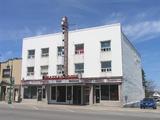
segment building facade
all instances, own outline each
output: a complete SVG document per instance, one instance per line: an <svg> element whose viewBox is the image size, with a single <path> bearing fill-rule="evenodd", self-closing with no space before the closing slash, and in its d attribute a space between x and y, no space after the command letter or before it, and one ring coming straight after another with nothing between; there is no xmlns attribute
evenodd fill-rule
<svg viewBox="0 0 160 120"><path fill-rule="evenodd" d="M140 56L136 50L123 33L120 24L111 24L113 25L108 25L96 27L77 30L73 31L69 31L68 38L68 53L67 57L68 61L68 75L64 75L64 39L62 33L52 34L26 38L23 39L22 62L22 86L23 101L43 101L48 103L63 104L94 104L117 105L123 105L137 102L144 97L144 93L142 85L141 62Z"/></svg>
<svg viewBox="0 0 160 120"><path fill-rule="evenodd" d="M21 64L22 60L18 58L14 58L16 59L10 59L6 61L0 63L0 100L2 101L6 101L6 103L9 99L10 85L12 86L11 89L11 97L12 101L19 102L21 95L20 97L21 89Z"/></svg>

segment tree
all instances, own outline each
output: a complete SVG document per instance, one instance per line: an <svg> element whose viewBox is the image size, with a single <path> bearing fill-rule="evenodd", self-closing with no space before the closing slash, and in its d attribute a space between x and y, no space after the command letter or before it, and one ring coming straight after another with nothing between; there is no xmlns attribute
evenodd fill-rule
<svg viewBox="0 0 160 120"><path fill-rule="evenodd" d="M142 70L142 82L145 92L145 97L151 97L153 95L155 87L154 81L152 80L148 80L146 79L146 75L143 69Z"/></svg>

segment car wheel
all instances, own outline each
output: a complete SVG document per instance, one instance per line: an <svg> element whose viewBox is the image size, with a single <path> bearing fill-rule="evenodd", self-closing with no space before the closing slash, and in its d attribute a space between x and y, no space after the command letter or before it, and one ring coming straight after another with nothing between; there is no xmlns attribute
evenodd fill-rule
<svg viewBox="0 0 160 120"><path fill-rule="evenodd" d="M157 109L157 107L153 107L153 109Z"/></svg>

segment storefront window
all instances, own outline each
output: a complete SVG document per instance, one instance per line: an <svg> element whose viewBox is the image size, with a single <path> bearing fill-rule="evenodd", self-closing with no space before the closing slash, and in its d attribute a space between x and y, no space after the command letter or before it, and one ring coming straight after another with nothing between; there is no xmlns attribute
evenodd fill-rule
<svg viewBox="0 0 160 120"><path fill-rule="evenodd" d="M57 102L66 102L66 86L57 86Z"/></svg>
<svg viewBox="0 0 160 120"><path fill-rule="evenodd" d="M110 100L118 100L119 99L118 92L118 85L110 85Z"/></svg>
<svg viewBox="0 0 160 120"><path fill-rule="evenodd" d="M46 98L46 90L47 89L43 88L43 98Z"/></svg>
<svg viewBox="0 0 160 120"><path fill-rule="evenodd" d="M26 86L24 89L24 99L37 99L37 86Z"/></svg>
<svg viewBox="0 0 160 120"><path fill-rule="evenodd" d="M51 100L56 100L56 88L57 87L53 86L51 88Z"/></svg>
<svg viewBox="0 0 160 120"><path fill-rule="evenodd" d="M109 100L109 85L101 85L101 100Z"/></svg>
<svg viewBox="0 0 160 120"><path fill-rule="evenodd" d="M101 85L101 100L119 100L118 89L118 85Z"/></svg>
<svg viewBox="0 0 160 120"><path fill-rule="evenodd" d="M67 86L67 100L71 100L72 98L72 86Z"/></svg>

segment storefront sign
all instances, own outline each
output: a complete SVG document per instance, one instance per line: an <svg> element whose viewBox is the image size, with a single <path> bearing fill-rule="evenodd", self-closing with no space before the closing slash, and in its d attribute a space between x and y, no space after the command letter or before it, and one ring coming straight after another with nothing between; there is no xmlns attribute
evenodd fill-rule
<svg viewBox="0 0 160 120"><path fill-rule="evenodd" d="M35 85L50 84L56 84L60 83L58 84L64 83L62 84L69 83L120 83L123 81L120 79L106 79L108 78L104 79L91 79L83 78L79 79L75 77L77 76L72 76L71 78L71 76L66 78L62 77L57 79L54 77L54 79L47 79L49 77L44 78L46 79L41 80L24 80L22 81L22 85ZM75 78L77 79L72 79Z"/></svg>
<svg viewBox="0 0 160 120"><path fill-rule="evenodd" d="M66 76L43 76L43 80L67 80L70 79L68 80L73 79L78 79L78 75L68 75Z"/></svg>
<svg viewBox="0 0 160 120"><path fill-rule="evenodd" d="M23 82L22 80L22 85L42 85L43 83L43 81L41 80L24 80Z"/></svg>

